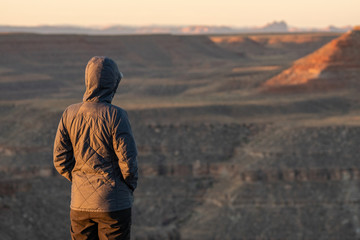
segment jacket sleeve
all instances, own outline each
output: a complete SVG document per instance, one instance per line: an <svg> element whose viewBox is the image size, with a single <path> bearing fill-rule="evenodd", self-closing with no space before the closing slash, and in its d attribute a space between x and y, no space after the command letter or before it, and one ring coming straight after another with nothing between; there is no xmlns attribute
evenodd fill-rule
<svg viewBox="0 0 360 240"><path fill-rule="evenodd" d="M113 135L113 147L116 155L118 159L118 163L123 177L125 182L129 188L133 191L137 188L138 173L137 154L137 150L134 138L132 132L130 124L126 112L124 112L120 115L116 116L114 124Z"/></svg>
<svg viewBox="0 0 360 240"><path fill-rule="evenodd" d="M54 143L53 156L53 161L55 169L64 177L68 179L70 181L72 181L72 177L71 173L73 168L74 168L75 162L72 145L69 136L67 129L65 128L64 121L65 116L66 112L65 111L59 123Z"/></svg>

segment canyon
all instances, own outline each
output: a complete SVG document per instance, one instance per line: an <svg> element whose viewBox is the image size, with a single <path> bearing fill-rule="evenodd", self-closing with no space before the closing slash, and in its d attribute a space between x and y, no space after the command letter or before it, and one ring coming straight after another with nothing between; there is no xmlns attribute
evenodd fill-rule
<svg viewBox="0 0 360 240"><path fill-rule="evenodd" d="M343 35L336 33L306 33L207 35L142 35L110 36L14 34L0 34L0 119L0 239L65 239L70 237L69 205L70 197L70 184L55 171L52 164L53 141L60 115L68 105L81 101L84 90L84 70L87 62L93 55L105 55L115 59L124 75L113 103L127 110L131 122L139 153L139 184L134 196L132 239L356 239L360 237L359 203L360 165L359 158L360 131L359 70L358 43L360 39L357 28ZM320 69L316 79L312 76L312 68ZM325 85L334 78L339 85Z"/></svg>

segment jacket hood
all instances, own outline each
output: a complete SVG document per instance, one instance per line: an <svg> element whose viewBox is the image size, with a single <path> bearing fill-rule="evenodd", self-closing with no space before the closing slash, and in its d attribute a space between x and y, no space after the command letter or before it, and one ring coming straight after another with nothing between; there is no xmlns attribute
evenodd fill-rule
<svg viewBox="0 0 360 240"><path fill-rule="evenodd" d="M86 67L85 74L85 80L86 90L82 100L85 102L106 102L111 103L118 86L122 77L122 75L118 68L116 63L112 59L105 57L99 56L95 56L90 59Z"/></svg>

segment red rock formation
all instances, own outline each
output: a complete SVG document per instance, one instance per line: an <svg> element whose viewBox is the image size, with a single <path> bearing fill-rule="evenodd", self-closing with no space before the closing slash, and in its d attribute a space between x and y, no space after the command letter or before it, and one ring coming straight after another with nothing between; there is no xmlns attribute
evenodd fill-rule
<svg viewBox="0 0 360 240"><path fill-rule="evenodd" d="M360 87L360 27L356 27L351 31L346 33L309 55L296 61L291 68L288 69L264 83L263 87L268 91L305 90L309 91L314 90L329 90L341 87Z"/></svg>

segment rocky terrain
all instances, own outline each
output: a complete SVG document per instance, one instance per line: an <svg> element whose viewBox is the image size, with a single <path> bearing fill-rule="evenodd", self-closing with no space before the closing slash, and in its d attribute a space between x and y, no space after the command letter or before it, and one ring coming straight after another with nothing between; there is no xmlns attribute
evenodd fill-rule
<svg viewBox="0 0 360 240"><path fill-rule="evenodd" d="M350 73L358 74L356 49L351 50L359 38L356 30L339 37L335 34L271 34L211 36L174 36L170 35L116 36L9 34L0 35L0 70L0 239L69 239L69 217L70 183L58 175L52 165L52 145L59 118L67 105L81 101L84 89L83 76L87 60L94 55L107 55L116 60L125 77L113 102L128 111L139 150L139 186L135 193L132 239L356 239L360 238L359 192L360 176L359 147L360 141L360 104L355 74L351 81L352 85L345 85L340 89L329 88L324 91L298 91L295 84L293 91L264 91L262 87L282 75L282 71L301 62L321 54L330 66L337 66L347 72L351 62L355 64ZM336 53L323 50L322 46L336 46ZM347 82L349 78L340 78L336 81Z"/></svg>
<svg viewBox="0 0 360 240"><path fill-rule="evenodd" d="M313 91L313 90L324 91L332 89L347 88L357 87L359 83L360 69L360 28L355 28L354 30L347 33L338 38L333 40L313 53L296 61L292 67L284 71L280 74L267 81L264 85L264 87L270 90L279 90L282 88Z"/></svg>

